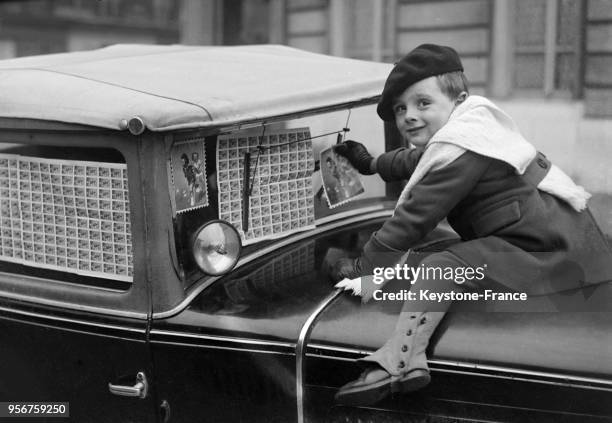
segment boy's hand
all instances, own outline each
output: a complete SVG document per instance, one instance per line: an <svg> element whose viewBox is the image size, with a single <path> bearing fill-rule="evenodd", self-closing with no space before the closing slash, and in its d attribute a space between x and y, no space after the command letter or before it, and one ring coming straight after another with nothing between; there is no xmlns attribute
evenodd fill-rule
<svg viewBox="0 0 612 423"><path fill-rule="evenodd" d="M334 283L346 278L350 279L354 279L360 277L362 272L362 268L360 258L350 259L352 258L341 258L333 265L330 271L330 277Z"/></svg>
<svg viewBox="0 0 612 423"><path fill-rule="evenodd" d="M375 172L371 170L371 164L374 159L365 147L361 143L350 140L347 140L335 146L334 151L338 154L346 157L353 166L363 175L373 175Z"/></svg>

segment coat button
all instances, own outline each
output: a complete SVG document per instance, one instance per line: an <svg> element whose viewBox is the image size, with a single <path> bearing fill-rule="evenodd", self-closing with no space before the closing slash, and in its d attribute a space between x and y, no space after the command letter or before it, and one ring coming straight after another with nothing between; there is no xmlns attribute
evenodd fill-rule
<svg viewBox="0 0 612 423"><path fill-rule="evenodd" d="M408 347L407 345L403 345L401 349L402 352L406 352L408 351Z"/></svg>
<svg viewBox="0 0 612 423"><path fill-rule="evenodd" d="M400 361L398 365L398 369L399 367L400 369L405 367L405 363L404 361Z"/></svg>
<svg viewBox="0 0 612 423"><path fill-rule="evenodd" d="M537 163L541 168L546 169L548 166L545 160L540 158L540 159L537 160Z"/></svg>
<svg viewBox="0 0 612 423"><path fill-rule="evenodd" d="M426 317L423 317L420 321L420 323L421 325L426 323Z"/></svg>
<svg viewBox="0 0 612 423"><path fill-rule="evenodd" d="M411 336L412 335L412 331L410 328L406 333L407 336Z"/></svg>

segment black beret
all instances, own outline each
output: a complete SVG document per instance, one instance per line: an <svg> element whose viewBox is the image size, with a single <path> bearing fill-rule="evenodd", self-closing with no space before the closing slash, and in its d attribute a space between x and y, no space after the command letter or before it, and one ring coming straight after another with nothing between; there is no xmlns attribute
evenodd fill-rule
<svg viewBox="0 0 612 423"><path fill-rule="evenodd" d="M455 71L464 71L458 54L454 49L450 47L431 44L421 44L397 62L386 80L382 95L377 107L377 114L385 121L394 121L395 117L392 108L394 99L403 93L403 91L413 84L429 77Z"/></svg>

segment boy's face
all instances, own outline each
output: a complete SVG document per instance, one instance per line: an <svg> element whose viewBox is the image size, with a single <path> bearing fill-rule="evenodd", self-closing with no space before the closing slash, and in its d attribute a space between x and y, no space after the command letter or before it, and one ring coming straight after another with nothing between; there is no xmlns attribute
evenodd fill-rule
<svg viewBox="0 0 612 423"><path fill-rule="evenodd" d="M333 160L328 160L326 161L327 165L327 166L329 170L333 170L334 169L336 164L335 163Z"/></svg>
<svg viewBox="0 0 612 423"><path fill-rule="evenodd" d="M433 76L422 80L408 87L393 103L393 110L397 127L405 140L418 147L425 146L432 137L448 120L457 103L442 92L437 81L437 77Z"/></svg>

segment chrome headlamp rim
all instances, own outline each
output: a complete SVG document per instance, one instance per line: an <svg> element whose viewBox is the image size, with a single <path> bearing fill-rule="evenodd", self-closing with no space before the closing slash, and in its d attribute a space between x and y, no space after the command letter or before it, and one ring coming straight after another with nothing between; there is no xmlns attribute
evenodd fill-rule
<svg viewBox="0 0 612 423"><path fill-rule="evenodd" d="M240 235L237 229L230 223L221 219L213 219L201 225L193 234L191 244L191 251L192 257L200 270L206 274L212 276L222 276L232 271L238 262L242 252L242 244ZM206 268L202 264L198 259L197 242L202 231L214 224L221 225L222 231L224 227L234 238L234 242L231 243L237 250L230 266L228 266L217 272Z"/></svg>

